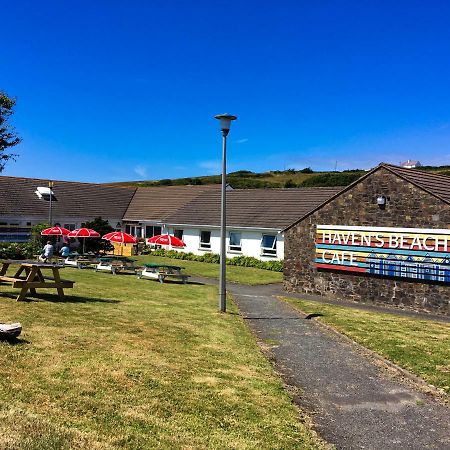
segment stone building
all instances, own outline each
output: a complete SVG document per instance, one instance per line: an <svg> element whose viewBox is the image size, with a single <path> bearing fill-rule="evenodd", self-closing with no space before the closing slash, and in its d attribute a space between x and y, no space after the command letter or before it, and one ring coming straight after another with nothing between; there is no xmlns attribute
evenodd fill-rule
<svg viewBox="0 0 450 450"><path fill-rule="evenodd" d="M386 164L381 164L361 178L301 217L285 230L285 257L284 282L286 290L343 299L384 304L450 315L450 177L413 169L407 169Z"/></svg>

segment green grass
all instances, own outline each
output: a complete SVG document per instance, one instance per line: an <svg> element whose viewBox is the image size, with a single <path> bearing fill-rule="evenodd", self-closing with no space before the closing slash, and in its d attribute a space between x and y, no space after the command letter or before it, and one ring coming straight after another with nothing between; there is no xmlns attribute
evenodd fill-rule
<svg viewBox="0 0 450 450"><path fill-rule="evenodd" d="M240 448L307 449L320 447L312 433L298 418L299 414L268 361L263 357L253 337L231 303L228 314L217 313L217 290L213 286L171 283L160 284L156 281L139 279L132 275L117 275L65 268L62 277L76 281L74 289L66 291L66 300L62 303L53 295L26 302L16 302L13 298L18 292L7 285L0 285L0 316L2 322L20 321L24 327L20 344L0 342L0 449L127 449L182 448L189 449Z"/></svg>
<svg viewBox="0 0 450 450"><path fill-rule="evenodd" d="M306 313L322 313L323 317L316 319L331 325L339 331L366 347L414 373L433 385L442 388L445 392L450 393L450 324L441 322L420 320L412 318L401 317L391 314L363 311L347 307L323 304L290 298L285 300Z"/></svg>
<svg viewBox="0 0 450 450"><path fill-rule="evenodd" d="M282 273L257 268L236 266L227 265L227 281L252 285L263 284L277 283L282 281ZM136 259L138 264L151 263L171 264L184 267L185 271L188 275L215 278L219 278L219 264L215 264L202 262L174 259L149 255L149 256L132 257Z"/></svg>

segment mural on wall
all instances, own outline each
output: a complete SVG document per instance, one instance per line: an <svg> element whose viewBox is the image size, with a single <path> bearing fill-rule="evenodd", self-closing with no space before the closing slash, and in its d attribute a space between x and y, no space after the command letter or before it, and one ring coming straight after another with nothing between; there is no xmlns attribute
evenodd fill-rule
<svg viewBox="0 0 450 450"><path fill-rule="evenodd" d="M442 229L395 228L381 227L367 227L332 225L317 225L316 238L316 267L320 269L337 270L391 277L401 277L422 280L450 283L450 230Z"/></svg>

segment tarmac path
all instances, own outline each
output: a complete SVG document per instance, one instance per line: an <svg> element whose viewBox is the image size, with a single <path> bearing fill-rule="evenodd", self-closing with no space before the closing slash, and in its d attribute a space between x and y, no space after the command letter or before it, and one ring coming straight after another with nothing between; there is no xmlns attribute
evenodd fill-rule
<svg viewBox="0 0 450 450"><path fill-rule="evenodd" d="M355 350L355 346L320 326L312 320L305 320L303 316L289 305L275 297L282 293L280 285L252 286L229 283L227 287L245 320L261 342L269 346L275 367L286 383L300 393L294 396L294 401L311 416L316 430L322 438L339 449L370 449L377 450L400 449L450 449L450 409L401 382L392 379L365 356Z"/></svg>

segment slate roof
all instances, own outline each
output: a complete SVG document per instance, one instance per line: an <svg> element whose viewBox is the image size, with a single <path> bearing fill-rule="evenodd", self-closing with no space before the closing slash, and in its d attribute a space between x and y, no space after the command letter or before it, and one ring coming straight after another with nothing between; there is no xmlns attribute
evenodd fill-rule
<svg viewBox="0 0 450 450"><path fill-rule="evenodd" d="M314 188L270 189L235 189L227 192L227 227L283 229L299 217L303 215L340 191L343 187L316 187ZM203 193L166 218L167 224L220 226L220 189Z"/></svg>
<svg viewBox="0 0 450 450"><path fill-rule="evenodd" d="M112 187L94 183L86 183L62 181L54 181L54 187L55 201L52 201L52 209L55 222L60 218L94 218L100 216L104 218L122 218L131 200L136 189L132 188ZM37 187L48 187L48 180L41 179L0 176L0 215L7 216L19 216L47 218L49 209L49 202L39 198L35 193Z"/></svg>
<svg viewBox="0 0 450 450"><path fill-rule="evenodd" d="M124 215L124 220L131 221L135 221L148 220L165 222L167 217L197 197L205 192L220 192L220 185L189 185L187 186L174 186L154 187L138 188Z"/></svg>
<svg viewBox="0 0 450 450"><path fill-rule="evenodd" d="M427 171L407 168L400 167L383 163L377 167L384 167L400 177L425 190L449 204L450 204L450 176L443 175Z"/></svg>
<svg viewBox="0 0 450 450"><path fill-rule="evenodd" d="M282 230L286 231L343 193L348 191L375 172L383 168L387 170L408 182L422 189L441 200L445 203L450 205L450 176L435 173L422 170L401 167L385 163L380 164L343 189L310 210L299 216Z"/></svg>

